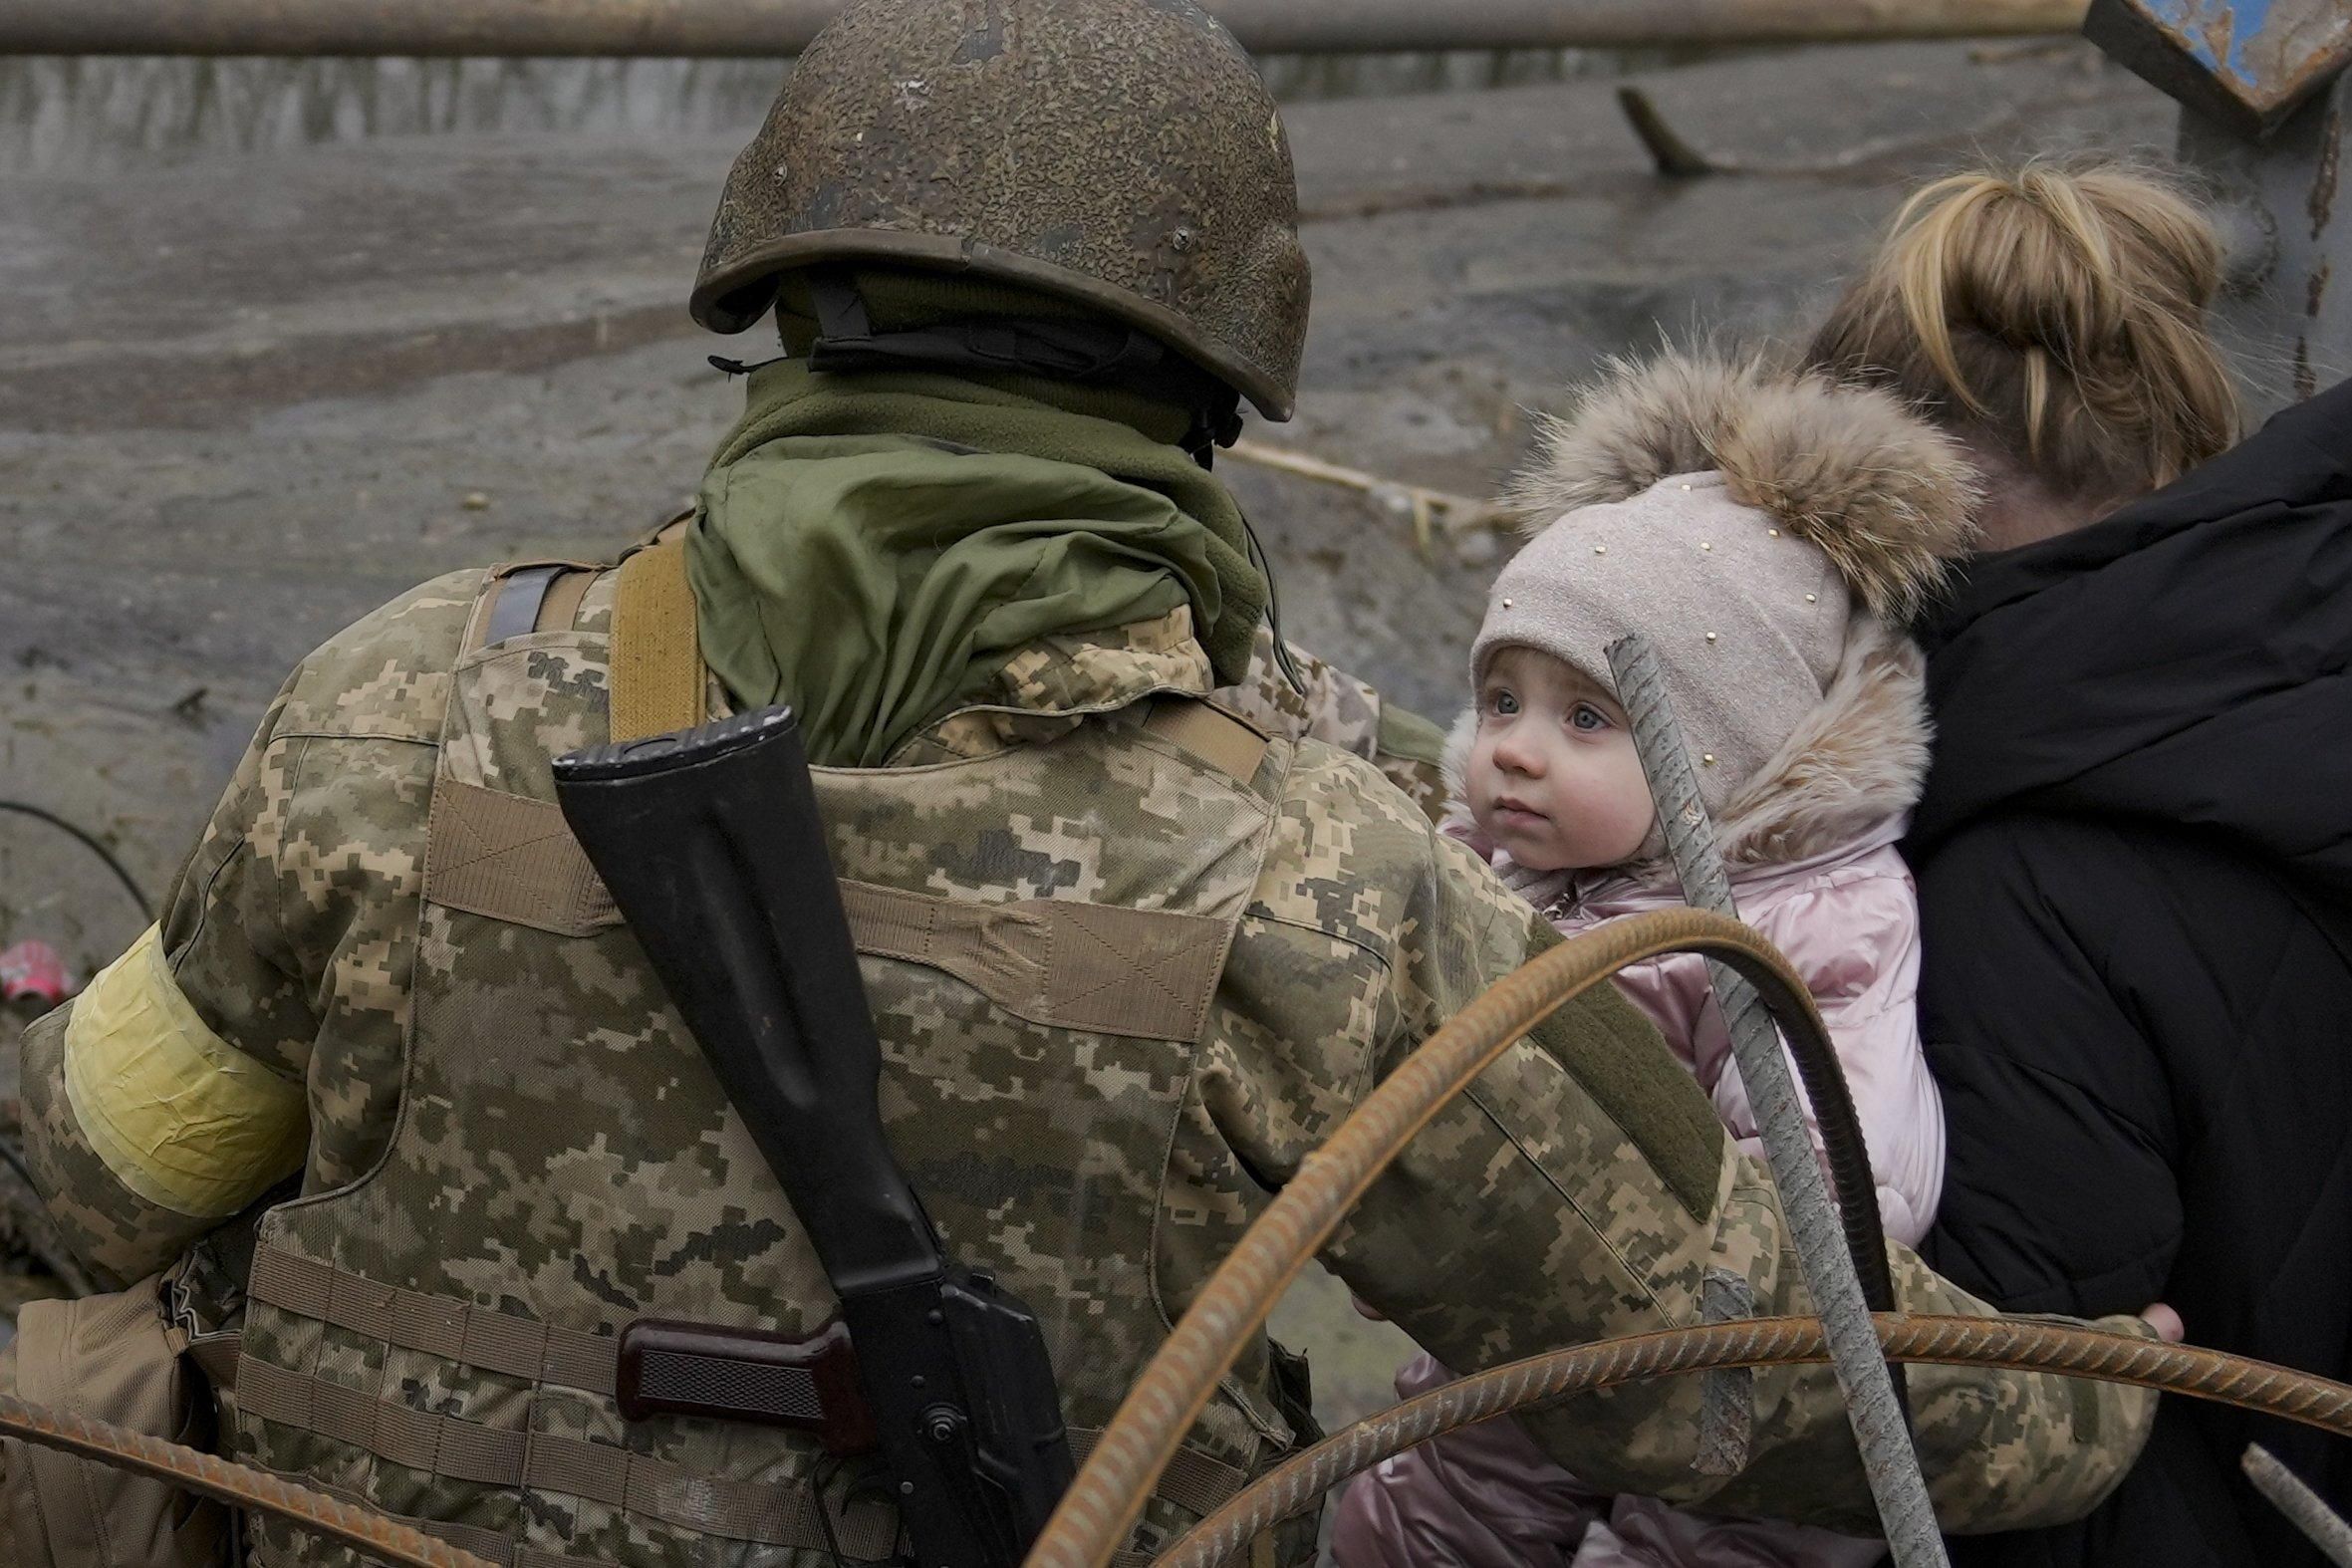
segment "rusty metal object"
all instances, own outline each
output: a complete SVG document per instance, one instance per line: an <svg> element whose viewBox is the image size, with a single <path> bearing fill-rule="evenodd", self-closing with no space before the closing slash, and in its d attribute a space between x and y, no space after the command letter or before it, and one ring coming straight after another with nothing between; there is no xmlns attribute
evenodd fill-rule
<svg viewBox="0 0 2352 1568"><path fill-rule="evenodd" d="M1466 1377L1367 1419L1286 1460L1221 1506L1158 1558L1158 1568L1212 1568L1273 1522L1311 1503L1331 1486L1419 1442L1484 1420L1594 1390L1660 1377L1728 1368L1820 1363L1830 1354L1818 1319L1793 1317L1703 1325L1553 1351ZM2342 1436L2352 1436L2352 1387L2217 1352L2047 1321L1879 1313L1874 1326L1890 1360L2061 1374L2132 1384L2290 1418Z"/></svg>
<svg viewBox="0 0 2352 1568"><path fill-rule="evenodd" d="M1032 1568L1099 1568L1124 1543L1144 1502L1220 1377L1283 1291L1380 1173L1435 1114L1530 1027L1629 963L1669 952L1699 952L1723 961L1758 988L1784 1032L1809 1034L1827 1051L1827 1034L1800 979L1771 945L1747 927L1720 915L1697 910L1668 910L1627 918L1570 939L1503 977L1458 1013L1383 1080L1272 1201L1210 1277L1131 1390L1031 1552Z"/></svg>
<svg viewBox="0 0 2352 1568"><path fill-rule="evenodd" d="M2256 141L2189 106L2181 111L2180 161L2224 198L2218 211L2229 256L2227 286L2215 311L2217 327L2230 348L2251 421L2352 374L2352 298L2333 284L2338 259L2352 272L2352 221L2337 213L2336 198L2345 138L2346 78L2340 76L2263 140Z"/></svg>
<svg viewBox="0 0 2352 1568"><path fill-rule="evenodd" d="M2338 0L2093 0L2083 33L2109 55L2186 106L2225 124L2240 134L2259 137L2273 131L2295 108L2325 86L2352 61L2352 12Z"/></svg>
<svg viewBox="0 0 2352 1568"><path fill-rule="evenodd" d="M2241 1467L2251 1483L2299 1529L2338 1568L2352 1568L2352 1525L2334 1511L2319 1494L2259 1443L2249 1444L2241 1459Z"/></svg>
<svg viewBox="0 0 2352 1568"><path fill-rule="evenodd" d="M0 54L779 57L797 53L844 7L843 0L567 0L562 6L518 0L12 0L0 10ZM1685 0L1667 7L1654 0L1478 0L1477 4L1434 5L1425 0L1211 0L1209 6L1252 51L1320 54L1434 50L1827 42L1866 39L2054 34L2080 27L2085 0Z"/></svg>
<svg viewBox="0 0 2352 1568"><path fill-rule="evenodd" d="M2095 0L2085 32L2106 51L2182 102L2179 159L2217 198L2216 217L2227 249L2227 288L2215 313L2217 327L2232 350L2249 417L2256 420L2352 372L2352 305L2332 288L2335 261L2348 242L2334 211L2344 139L2345 68L2352 63L2352 11L2339 0Z"/></svg>
<svg viewBox="0 0 2352 1568"><path fill-rule="evenodd" d="M1175 348L1247 396L1271 419L1289 417L1305 336L1309 289L1289 147L1272 99L1234 39L1187 0L996 0L969 8L924 0L868 0L813 42L728 177L691 300L694 319L718 332L739 332L766 313L784 273L833 264L878 263L968 273L1076 301L1122 320Z"/></svg>
<svg viewBox="0 0 2352 1568"><path fill-rule="evenodd" d="M239 1508L263 1510L398 1568L494 1568L486 1559L451 1545L372 1509L344 1501L264 1471L104 1423L49 1411L6 1394L0 1394L0 1435L153 1476Z"/></svg>

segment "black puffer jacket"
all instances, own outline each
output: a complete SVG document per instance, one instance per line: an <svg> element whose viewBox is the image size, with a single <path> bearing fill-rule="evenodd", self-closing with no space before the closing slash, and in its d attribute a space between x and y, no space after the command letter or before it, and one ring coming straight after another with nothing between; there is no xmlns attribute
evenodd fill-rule
<svg viewBox="0 0 2352 1568"><path fill-rule="evenodd" d="M1924 925L1923 1028L1949 1116L1950 1168L1930 1257L1948 1276L2010 1309L2096 1315L2171 1302L2196 1342L2341 1378L2352 1377L2352 384L2284 412L2236 449L2173 486L2078 534L1978 560L1948 612L1927 629L1937 761L1907 849L1920 885ZM2168 1398L2147 1454L2116 1495L2082 1525L1954 1544L1960 1564L2293 1565L2321 1560L2238 1476L2240 1451L2259 1439L2342 1509L2352 1506L2352 1445L2279 1422Z"/></svg>

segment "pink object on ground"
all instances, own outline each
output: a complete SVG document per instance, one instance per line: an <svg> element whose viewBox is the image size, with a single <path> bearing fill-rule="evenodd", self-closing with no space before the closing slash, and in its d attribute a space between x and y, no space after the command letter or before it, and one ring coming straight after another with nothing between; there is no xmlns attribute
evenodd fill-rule
<svg viewBox="0 0 2352 1568"><path fill-rule="evenodd" d="M14 1002L31 998L51 1007L63 1005L73 990L70 973L60 952L38 939L25 939L0 951L0 1002Z"/></svg>

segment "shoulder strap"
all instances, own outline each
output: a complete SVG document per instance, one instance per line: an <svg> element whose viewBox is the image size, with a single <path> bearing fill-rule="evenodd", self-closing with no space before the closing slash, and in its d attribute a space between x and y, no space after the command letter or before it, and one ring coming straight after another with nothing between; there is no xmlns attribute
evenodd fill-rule
<svg viewBox="0 0 2352 1568"><path fill-rule="evenodd" d="M699 652L695 602L687 574L683 533L670 532L632 554L622 563L616 588L609 675L610 737L618 742L699 725L706 715L706 670Z"/></svg>
<svg viewBox="0 0 2352 1568"><path fill-rule="evenodd" d="M486 575L465 632L461 651L467 654L533 632L559 631L571 628L587 589L598 574L609 569L604 564L567 560L545 560L496 566Z"/></svg>

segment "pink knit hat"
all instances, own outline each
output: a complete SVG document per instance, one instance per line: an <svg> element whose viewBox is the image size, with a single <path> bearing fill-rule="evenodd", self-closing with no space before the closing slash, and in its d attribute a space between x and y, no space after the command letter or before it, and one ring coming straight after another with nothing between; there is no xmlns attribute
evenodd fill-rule
<svg viewBox="0 0 2352 1568"><path fill-rule="evenodd" d="M1757 363L1667 355L1642 366L1619 364L1563 417L1545 422L1537 460L1513 482L1508 501L1537 531L1497 578L1472 654L1473 684L1496 649L1520 645L1555 655L1609 688L1608 646L1637 631L1657 648L1708 808L1719 814L1737 786L1757 771L1822 701L1859 614L1900 628L1973 538L1974 475L1958 443L1909 413L1893 395L1816 377L1773 377Z"/></svg>

